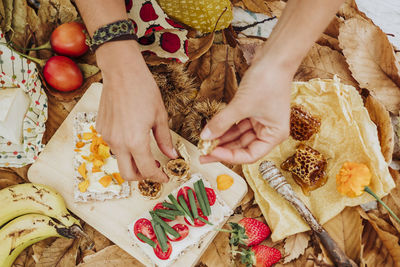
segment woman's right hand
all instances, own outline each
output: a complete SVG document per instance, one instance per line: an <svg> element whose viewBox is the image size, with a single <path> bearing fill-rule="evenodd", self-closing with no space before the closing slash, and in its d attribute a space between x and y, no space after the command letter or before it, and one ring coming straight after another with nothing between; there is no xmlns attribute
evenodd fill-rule
<svg viewBox="0 0 400 267"><path fill-rule="evenodd" d="M104 43L96 52L97 62L102 72L103 80L103 87L96 125L97 130L109 145L118 162L118 166L122 177L127 180L134 180L149 179L161 182L167 182L168 178L162 170L158 168L150 149L150 131L152 131L159 148L168 158L177 158L177 153L173 146L168 124L168 118L159 89L140 52L136 41L123 41Z"/></svg>

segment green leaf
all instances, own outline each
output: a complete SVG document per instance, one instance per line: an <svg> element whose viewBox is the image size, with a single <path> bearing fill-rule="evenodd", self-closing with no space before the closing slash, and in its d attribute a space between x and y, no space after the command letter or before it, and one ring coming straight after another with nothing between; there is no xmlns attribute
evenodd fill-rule
<svg viewBox="0 0 400 267"><path fill-rule="evenodd" d="M84 79L85 79L94 75L100 71L100 70L97 66L83 63L79 63L77 64L81 70L84 77Z"/></svg>

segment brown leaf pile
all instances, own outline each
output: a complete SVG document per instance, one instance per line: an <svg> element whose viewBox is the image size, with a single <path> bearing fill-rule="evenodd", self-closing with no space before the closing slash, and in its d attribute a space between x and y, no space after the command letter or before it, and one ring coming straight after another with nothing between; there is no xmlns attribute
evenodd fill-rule
<svg viewBox="0 0 400 267"><path fill-rule="evenodd" d="M333 78L335 74L344 83L355 86L362 94L371 118L377 126L383 154L387 162L391 162L396 137L393 128L400 129L390 123L390 116L395 119L399 115L400 97L399 51L396 55L385 34L364 14L358 10L354 1L348 0L342 6L333 20L303 60L293 80L304 81L314 78ZM231 29L198 37L193 31L189 32L188 50L190 61L184 66L198 85L194 100L187 104L187 111L179 117L186 117L195 111L200 119L199 125L203 125L209 117L220 109L213 109L200 103L213 103L214 107L223 106L231 100L238 88L241 79L250 64L256 50L265 41L257 38L240 37ZM400 225L395 222L379 204L378 210L364 211L358 207L348 207L324 226L337 243L358 266L400 266ZM52 266L65 267L76 266L84 267L105 266L142 266L139 262L126 253L93 228L86 224L83 230L94 240L94 247L89 249L84 240L47 239L36 244L25 250L15 261L14 266ZM41 45L47 41L52 29L61 23L79 19L77 10L70 0L42 0L39 7L29 4L24 0L6 0L0 2L0 27L19 45L24 47ZM297 234L275 243L268 239L262 243L274 247L281 251L283 258L276 266L333 266L325 250L311 232ZM198 262L197 266L244 266L238 257L233 257L229 243L229 234L220 232ZM49 96L49 118L44 139L45 143L49 140L78 100L56 94ZM286 4L284 1L250 0L232 0L233 5L271 16L280 16ZM266 222L250 189L229 220L236 222L245 217L252 217ZM0 168L0 189L18 183L26 182L27 167L21 168ZM391 173L396 183L396 188L382 200L400 216L400 172L390 169ZM93 82L102 78L95 67L94 55L87 54L80 62L87 71L86 82L80 94ZM153 57L146 58L156 76L161 69L168 76L164 67L153 66L169 61ZM196 142L201 126L189 126L192 143ZM37 55L44 59L52 55L47 51L42 51ZM190 125L182 118L174 124ZM241 166L230 166L241 175ZM177 128L180 134L187 135L184 127Z"/></svg>

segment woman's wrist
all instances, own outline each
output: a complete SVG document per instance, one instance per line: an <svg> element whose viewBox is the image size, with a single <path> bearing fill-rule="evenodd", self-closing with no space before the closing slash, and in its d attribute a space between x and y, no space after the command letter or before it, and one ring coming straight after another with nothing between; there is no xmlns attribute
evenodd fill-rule
<svg viewBox="0 0 400 267"><path fill-rule="evenodd" d="M113 41L105 43L96 50L96 57L97 63L100 69L104 72L112 71L113 72L124 69L128 66L142 65L140 63L144 62L143 58L140 51L138 44L135 40L125 40L123 41Z"/></svg>

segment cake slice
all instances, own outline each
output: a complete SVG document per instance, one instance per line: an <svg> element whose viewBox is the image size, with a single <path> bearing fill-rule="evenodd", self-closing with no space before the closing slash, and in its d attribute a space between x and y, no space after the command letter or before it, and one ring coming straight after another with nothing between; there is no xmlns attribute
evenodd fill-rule
<svg viewBox="0 0 400 267"><path fill-rule="evenodd" d="M128 227L130 234L134 241L134 245L139 247L147 257L154 265L162 267L167 266L175 266L175 261L187 251L194 246L199 246L206 235L217 228L220 228L225 219L233 213L229 206L223 201L216 190L212 188L210 184L198 173L192 175L190 179L170 193L179 201L179 196L182 196L190 211L191 209L188 192L191 188L195 193L195 183L202 179L209 201L210 215L205 217L200 208L196 206L198 215L207 220L211 225L202 222L196 218L193 225L186 216L178 215L174 218L167 219L160 217L167 224L178 232L182 236L175 238L169 234L167 236L168 249L163 253L159 244L155 249L150 245L140 239L139 232L144 234L153 242L153 245L157 245L158 239L152 225L156 224L149 211L147 211L133 221ZM167 197L155 206L151 212L157 212L158 209L168 210L179 213L179 211L167 208L162 208L163 205L172 206L171 198ZM195 195L196 203L200 202L198 196ZM165 211L160 211L161 214Z"/></svg>
<svg viewBox="0 0 400 267"><path fill-rule="evenodd" d="M96 113L89 113L81 112L76 115L74 123L74 160L73 162L75 171L74 192L74 197L76 202L85 202L93 200L98 200L103 201L108 199L127 198L130 194L130 184L122 178L119 172L116 159L111 156L109 148L100 135L96 132L95 127Z"/></svg>

